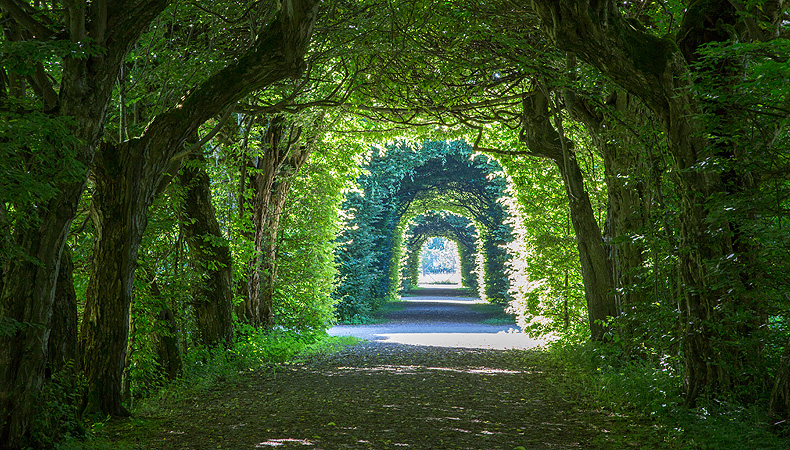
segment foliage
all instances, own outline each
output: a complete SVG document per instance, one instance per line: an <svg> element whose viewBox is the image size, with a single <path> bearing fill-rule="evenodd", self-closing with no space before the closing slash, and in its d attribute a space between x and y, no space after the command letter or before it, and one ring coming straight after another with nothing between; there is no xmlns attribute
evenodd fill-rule
<svg viewBox="0 0 790 450"><path fill-rule="evenodd" d="M590 407L615 415L633 416L633 420L643 420L652 425L654 434L641 437L643 446L653 448L668 448L709 450L718 449L784 449L787 444L786 439L769 432L767 425L768 418L757 409L745 407L735 402L714 398L708 399L696 408L690 410L684 407L680 389L682 377L679 358L663 359L659 363L638 359L625 359L617 346L595 346L578 340L564 339L553 343L548 347L549 364L557 368L551 374L563 374L557 384L565 384L568 396ZM618 430L612 430L612 438L618 434Z"/></svg>
<svg viewBox="0 0 790 450"><path fill-rule="evenodd" d="M485 261L484 278L485 294L492 301L506 301L507 293L505 270L507 255L502 246L510 240L510 229L505 222L506 213L498 201L504 196L505 180L498 175L502 170L497 164L482 156L471 157L471 147L461 141L429 141L419 147L401 142L374 149L366 166L367 172L359 178L359 191L352 191L346 197L344 208L349 216L338 238L339 285L335 294L339 300L338 315L345 320L367 315L382 305L383 301L394 296L399 286L400 267L404 235L409 219L431 210L445 210L471 217L480 233L481 249Z"/></svg>
<svg viewBox="0 0 790 450"><path fill-rule="evenodd" d="M84 422L80 416L81 399L85 392L86 386L84 378L77 371L73 361L66 364L59 372L54 373L43 389L38 400L40 409L33 426L31 433L32 441L41 448L48 448L68 438L80 438L85 436Z"/></svg>
<svg viewBox="0 0 790 450"><path fill-rule="evenodd" d="M503 157L501 161L513 183L515 203L515 229L518 234L510 248L514 254L512 270L512 296L509 311L517 316L520 325L530 332L538 335L558 332L585 335L588 329L580 267L574 234L571 227L566 195L556 167L551 162L534 159L519 159Z"/></svg>
<svg viewBox="0 0 790 450"><path fill-rule="evenodd" d="M324 329L334 321L334 301L331 296L337 271L334 264L334 238L337 231L339 208L343 189L347 186L351 164L337 161L335 154L329 153L329 147L325 145L312 154L306 166L302 168L292 185L280 226L282 231L278 245L278 266L277 294L275 298L276 318L278 324L290 329Z"/></svg>
<svg viewBox="0 0 790 450"><path fill-rule="evenodd" d="M441 237L451 240L456 243L456 255L460 262L460 268L462 285L476 291L478 290L478 272L479 268L475 267L475 255L479 253L477 246L478 234L473 222L464 216L444 211L428 211L414 217L409 221L405 235L406 245L406 259L404 263L402 279L403 290L408 291L416 286L418 279L418 264L425 264L425 259L422 255L425 251L423 243L428 242L431 237L435 239Z"/></svg>

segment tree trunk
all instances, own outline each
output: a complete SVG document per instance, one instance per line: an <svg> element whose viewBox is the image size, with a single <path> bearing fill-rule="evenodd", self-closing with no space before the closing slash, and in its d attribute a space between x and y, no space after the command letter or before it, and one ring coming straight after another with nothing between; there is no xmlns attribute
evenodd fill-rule
<svg viewBox="0 0 790 450"><path fill-rule="evenodd" d="M50 376L64 369L68 364L72 364L72 370L78 369L73 364L77 363L78 353L78 333L77 300L73 282L73 263L70 249L66 246L63 251L56 286L53 308L53 312L50 323L51 330L48 348L48 367Z"/></svg>
<svg viewBox="0 0 790 450"><path fill-rule="evenodd" d="M279 225L284 206L293 178L308 158L311 150L310 146L293 146L277 174L272 195L269 202L265 232L262 265L261 272L267 275L262 280L260 304L261 308L261 318L263 327L270 328L274 326L274 303L275 285L277 277L277 244Z"/></svg>
<svg viewBox="0 0 790 450"><path fill-rule="evenodd" d="M722 311L735 310L740 299L734 297L728 288L715 283L716 278L711 270L712 262L723 261L734 251L728 234L721 231L732 229L725 216L711 209L708 200L727 191L720 173L704 161L715 159L714 150L705 137L710 133L699 120L700 105L691 86L694 76L689 61L695 57L697 48L705 43L727 39L727 28L736 25L738 15L734 14L732 3L725 0L691 1L687 9L677 43L666 37L658 38L624 20L612 1L582 2L567 0L532 0L533 8L541 20L543 30L560 49L574 53L643 101L652 110L666 134L673 159L682 206L679 235L679 283L683 287L680 301L686 393L686 405L693 406L698 396L706 389L727 389L731 382L726 360L741 349L727 348L726 340L737 334L732 324L722 321Z"/></svg>
<svg viewBox="0 0 790 450"><path fill-rule="evenodd" d="M11 260L4 278L0 312L2 319L0 334L0 384L0 441L7 443L8 448L21 448L25 446L30 427L39 405L36 399L44 383L50 332L48 325L52 317L55 287L62 248L72 220L75 214L80 188L75 188L50 202L50 209L41 217L48 226L25 230L18 230L15 237L16 242L30 259L15 258Z"/></svg>
<svg viewBox="0 0 790 450"><path fill-rule="evenodd" d="M233 63L208 78L175 106L154 118L141 137L117 145L103 144L96 157L94 210L97 220L97 240L89 284L80 342L85 355L83 367L88 383L88 407L112 415L126 415L122 404L121 381L128 338L131 291L138 249L147 220L148 209L174 156L183 157L182 146L188 137L196 132L199 126L254 90L263 88L284 78L300 76L304 68L303 56L311 35L318 5L316 0L292 1L259 36L251 48Z"/></svg>
<svg viewBox="0 0 790 450"><path fill-rule="evenodd" d="M134 274L140 242L147 223L148 198L153 196L147 192L141 179L143 171L143 160L105 143L96 160L93 171L94 189L91 212L96 229L96 238L80 336L81 353L83 358L83 370L89 385L87 404L87 412L101 412L115 416L124 416L129 414L122 405L122 380L128 343L129 323Z"/></svg>
<svg viewBox="0 0 790 450"><path fill-rule="evenodd" d="M594 110L585 99L581 98L571 91L564 91L565 106L573 118L585 124L596 146L603 156L608 198L604 240L615 289L614 296L619 308L639 301L634 297L633 288L639 283L635 275L644 264L644 245L634 242L633 237L641 233L645 224L644 204L649 200L641 198L640 193L646 190L636 188L642 185L632 174L639 166L639 162L632 147L635 139L622 133L612 138L612 130L618 129L602 113ZM623 92L616 92L606 103L611 103L622 116L632 118L645 116L645 112L638 110L632 105L636 99Z"/></svg>
<svg viewBox="0 0 790 450"><path fill-rule="evenodd" d="M157 355L156 360L163 372L166 379L171 381L177 378L180 374L182 370L182 361L179 346L178 329L175 317L166 300L162 295L157 282L153 281L151 285L151 295L158 299L160 304L160 310L157 316L158 326L158 332L156 349Z"/></svg>
<svg viewBox="0 0 790 450"><path fill-rule="evenodd" d="M581 265L584 288L592 339L598 341L603 340L605 336L605 323L611 318L616 316L618 311L613 290L612 271L604 248L602 236L584 185L583 175L572 150L573 143L563 137L549 122L548 100L544 94L538 91L525 100L524 114L525 126L521 137L527 144L532 155L551 159L557 164L562 177L569 203L571 219L575 234Z"/></svg>
<svg viewBox="0 0 790 450"><path fill-rule="evenodd" d="M262 301L263 294L262 290L269 275L265 270L270 269L268 260L269 256L269 246L266 241L267 233L266 226L270 220L269 215L273 213L272 209L272 199L274 183L277 172L286 159L291 144L290 133L285 138L283 134L284 122L282 117L278 116L270 119L264 136L262 140L262 155L257 156L254 163L255 173L252 186L255 195L252 205L253 237L253 256L249 262L248 271L246 309L248 321L253 327L260 327L264 325L266 318L273 311L267 311Z"/></svg>
<svg viewBox="0 0 790 450"><path fill-rule="evenodd" d="M212 202L209 176L204 170L205 159L202 153L198 152L190 156L191 164L186 165L180 173L179 181L184 190L185 198L181 226L188 244L193 262L203 277L199 283L193 287L194 308L200 343L210 347L219 345L231 346L233 338L232 310L233 306L232 261L228 243L222 235Z"/></svg>
<svg viewBox="0 0 790 450"><path fill-rule="evenodd" d="M277 268L276 259L276 244L280 217L290 184L290 179L307 159L310 149L298 146L301 129L292 126L286 131L283 118L278 116L270 120L264 138L263 155L256 158L254 183L255 199L253 205L253 233L254 255L249 264L247 309L252 318L250 322L253 326L269 328L274 325L273 299Z"/></svg>

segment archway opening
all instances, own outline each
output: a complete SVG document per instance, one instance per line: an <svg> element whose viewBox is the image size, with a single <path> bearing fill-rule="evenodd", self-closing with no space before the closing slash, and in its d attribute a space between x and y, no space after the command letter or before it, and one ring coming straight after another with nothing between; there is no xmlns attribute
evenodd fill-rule
<svg viewBox="0 0 790 450"><path fill-rule="evenodd" d="M440 285L448 287L461 287L461 264L458 247L455 241L439 236L435 236L426 240L420 252L419 273L418 284L423 285Z"/></svg>

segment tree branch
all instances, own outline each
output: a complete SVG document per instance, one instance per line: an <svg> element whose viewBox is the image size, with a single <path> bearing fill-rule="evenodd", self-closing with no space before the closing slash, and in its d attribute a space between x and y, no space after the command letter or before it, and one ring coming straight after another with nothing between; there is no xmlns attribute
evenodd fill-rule
<svg viewBox="0 0 790 450"><path fill-rule="evenodd" d="M0 0L0 7L6 11L21 25L36 36L39 39L46 39L51 37L57 33L37 20L19 5L16 0Z"/></svg>

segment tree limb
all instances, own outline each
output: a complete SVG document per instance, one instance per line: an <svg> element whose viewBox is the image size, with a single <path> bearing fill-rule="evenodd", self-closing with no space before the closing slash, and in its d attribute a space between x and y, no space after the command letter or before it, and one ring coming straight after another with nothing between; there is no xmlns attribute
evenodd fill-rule
<svg viewBox="0 0 790 450"><path fill-rule="evenodd" d="M39 39L46 39L51 37L56 34L54 30L50 29L27 12L18 4L16 0L0 0L0 8L4 9L12 17L21 25L36 36Z"/></svg>

